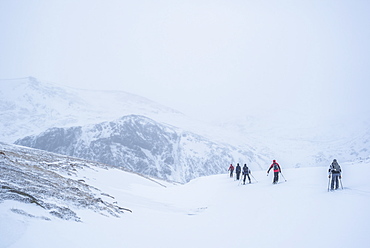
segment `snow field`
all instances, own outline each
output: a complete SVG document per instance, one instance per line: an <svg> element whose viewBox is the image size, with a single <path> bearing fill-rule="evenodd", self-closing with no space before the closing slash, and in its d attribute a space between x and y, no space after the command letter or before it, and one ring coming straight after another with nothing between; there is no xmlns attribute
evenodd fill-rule
<svg viewBox="0 0 370 248"><path fill-rule="evenodd" d="M88 210L75 209L83 223L62 220L54 218L50 221L24 216L9 211L10 204L18 204L8 201L0 205L1 224L0 247L159 247L282 247L368 247L370 240L368 233L370 226L370 185L367 179L366 171L370 168L370 162L357 164L341 164L343 172L343 185L345 189L332 192L327 191L328 182L327 168L321 167L282 169L287 182L280 177L280 184L272 185L272 173L267 177L265 171L252 172L258 183L243 185L231 178L226 174L198 178L184 185L177 185L161 181L157 181L164 186L140 176L115 169L107 170L101 169L80 171L80 176L89 184L116 198L104 196L104 200L117 201L120 206L131 209L133 213L126 212L119 218L104 216ZM24 204L20 207L26 208L27 212L39 216L36 205ZM5 225L10 230L19 230L17 235L8 231L4 236Z"/></svg>

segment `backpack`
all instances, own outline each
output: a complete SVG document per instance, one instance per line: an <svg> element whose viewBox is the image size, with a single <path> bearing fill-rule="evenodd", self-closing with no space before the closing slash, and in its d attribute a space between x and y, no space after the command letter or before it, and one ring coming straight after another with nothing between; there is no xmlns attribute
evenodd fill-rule
<svg viewBox="0 0 370 248"><path fill-rule="evenodd" d="M279 170L279 165L276 163L274 163L273 168L275 170Z"/></svg>
<svg viewBox="0 0 370 248"><path fill-rule="evenodd" d="M341 169L338 163L337 162L333 162L332 165L332 171L335 172L340 172L341 170Z"/></svg>

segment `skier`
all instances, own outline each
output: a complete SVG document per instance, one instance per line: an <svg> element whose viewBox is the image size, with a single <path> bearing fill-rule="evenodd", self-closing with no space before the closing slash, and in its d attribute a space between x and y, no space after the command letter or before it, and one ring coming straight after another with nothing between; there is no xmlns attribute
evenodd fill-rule
<svg viewBox="0 0 370 248"><path fill-rule="evenodd" d="M246 178L248 175L249 183L250 185L251 181L249 174L251 173L251 172L247 166L248 165L244 164L243 169L243 171L242 172L244 177L243 178L243 184L245 185Z"/></svg>
<svg viewBox="0 0 370 248"><path fill-rule="evenodd" d="M232 178L233 177L234 167L231 163L228 170L229 172L230 170L230 177Z"/></svg>
<svg viewBox="0 0 370 248"><path fill-rule="evenodd" d="M280 165L275 161L277 160L273 160L273 162L269 168L267 172L267 177L268 175L270 170L273 168L274 172L274 175L273 184L277 184L279 179L279 174L281 171Z"/></svg>
<svg viewBox="0 0 370 248"><path fill-rule="evenodd" d="M236 180L239 180L240 178L241 168L239 164L239 162L236 167Z"/></svg>
<svg viewBox="0 0 370 248"><path fill-rule="evenodd" d="M330 166L328 171L329 173L329 178L331 178L332 176L331 183L331 190L334 190L334 185L336 190L337 189L339 188L339 182L338 178L341 179L341 168L338 163L336 159L334 159Z"/></svg>

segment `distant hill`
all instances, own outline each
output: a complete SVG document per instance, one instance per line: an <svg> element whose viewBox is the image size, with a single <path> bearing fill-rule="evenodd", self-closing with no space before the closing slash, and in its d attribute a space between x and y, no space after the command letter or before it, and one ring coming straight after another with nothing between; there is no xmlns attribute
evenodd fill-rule
<svg viewBox="0 0 370 248"><path fill-rule="evenodd" d="M70 126L91 124L118 118L124 115L134 114L138 114L163 120L182 118L183 116L180 112L161 105L142 97L121 91L96 91L79 89L64 87L53 84L41 82L34 78L30 77L28 78L9 80L1 80L0 99L0 141L7 142L13 142L18 139L31 134L36 134L52 127L66 127Z"/></svg>

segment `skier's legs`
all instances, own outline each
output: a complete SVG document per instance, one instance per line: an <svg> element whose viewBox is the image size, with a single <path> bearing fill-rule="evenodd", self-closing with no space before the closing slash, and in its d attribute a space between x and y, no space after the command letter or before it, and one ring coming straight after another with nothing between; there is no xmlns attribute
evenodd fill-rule
<svg viewBox="0 0 370 248"><path fill-rule="evenodd" d="M274 172L274 181L272 182L277 183L278 181L278 173L280 172Z"/></svg>
<svg viewBox="0 0 370 248"><path fill-rule="evenodd" d="M249 174L247 174L249 181L250 184L251 182L251 180Z"/></svg>
<svg viewBox="0 0 370 248"><path fill-rule="evenodd" d="M331 190L338 189L339 185L339 178L338 180L339 174L334 174L333 172L332 177L331 186Z"/></svg>
<svg viewBox="0 0 370 248"><path fill-rule="evenodd" d="M339 174L336 174L335 179L335 189L338 189L339 187Z"/></svg>
<svg viewBox="0 0 370 248"><path fill-rule="evenodd" d="M335 186L337 187L338 185L338 175L333 173L332 175L331 186L331 190L334 190Z"/></svg>

